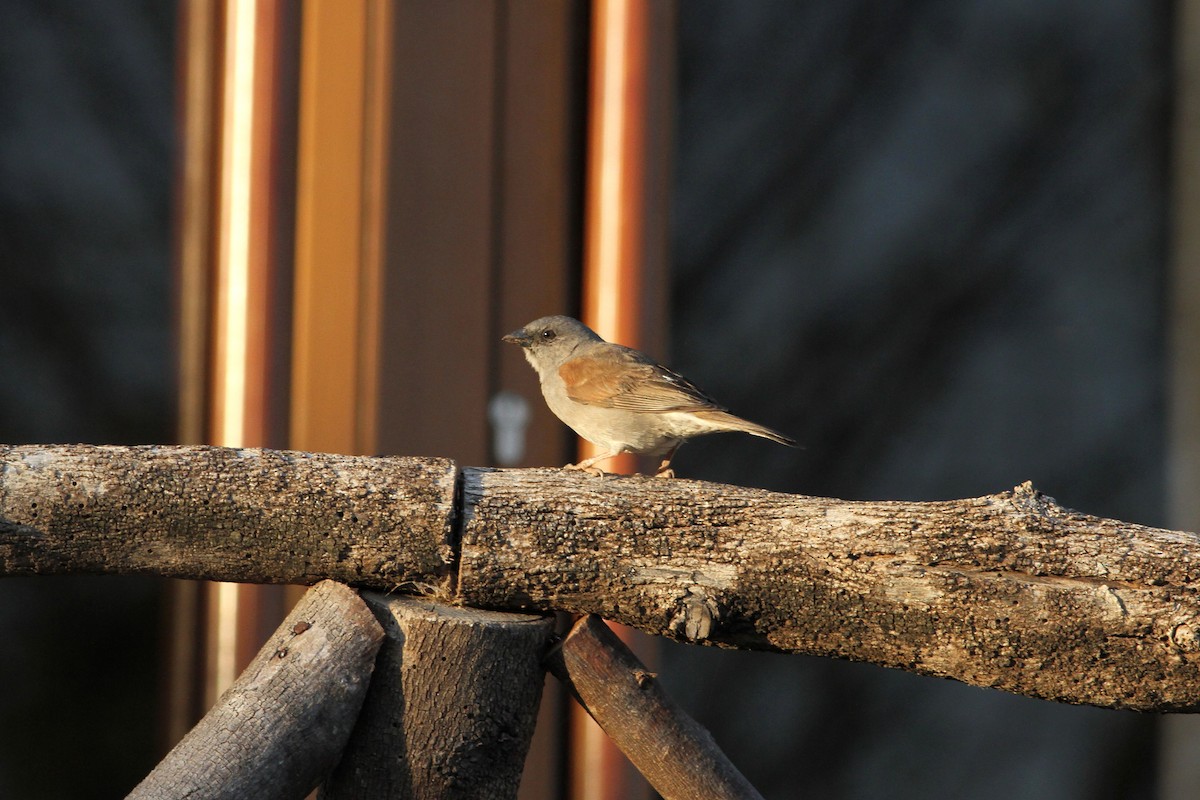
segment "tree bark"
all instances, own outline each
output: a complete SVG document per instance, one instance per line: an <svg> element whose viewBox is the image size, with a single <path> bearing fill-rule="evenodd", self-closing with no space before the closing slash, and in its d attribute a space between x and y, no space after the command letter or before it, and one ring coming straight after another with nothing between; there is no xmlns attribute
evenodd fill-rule
<svg viewBox="0 0 1200 800"><path fill-rule="evenodd" d="M430 800L464 798L515 798L536 718L544 677L541 659L553 635L554 617L510 614L454 607L410 598L363 593L387 633L364 708L338 767L320 793L320 798L392 798L396 800Z"/></svg>
<svg viewBox="0 0 1200 800"><path fill-rule="evenodd" d="M450 586L454 556L451 525L457 469L445 459L368 458L281 451L203 447L115 447L76 445L36 447L0 447L0 575L75 573L147 573L175 577L245 582L310 584L325 578L384 589Z"/></svg>
<svg viewBox="0 0 1200 800"><path fill-rule="evenodd" d="M326 576L374 588L437 592L462 604L503 609L594 613L646 631L692 642L850 658L1053 700L1141 710L1194 710L1200 701L1200 536L1083 515L1063 508L1027 484L992 496L945 502L848 502L682 480L591 476L568 471L462 469L443 459L383 459L213 448L0 447L0 575L64 572L152 573L182 577L265 582L313 582Z"/></svg>
<svg viewBox="0 0 1200 800"><path fill-rule="evenodd" d="M304 797L333 768L349 736L364 698L383 632L372 613L353 590L328 580L308 591L238 679L205 716L128 796L134 800L170 798L258 798L288 800Z"/></svg>
<svg viewBox="0 0 1200 800"><path fill-rule="evenodd" d="M1194 710L1200 700L1200 536L1086 516L1063 508L1027 484L997 495L947 502L849 502L690 481L632 477L595 478L561 470L486 470L465 468L459 595L469 605L592 613L656 634L731 647L786 651L861 660L1046 699L1145 710Z"/></svg>
<svg viewBox="0 0 1200 800"><path fill-rule="evenodd" d="M567 686L574 696L665 800L690 800L695 797L716 800L762 800L761 796L716 745L709 732L678 707L665 693L654 674L648 672L623 642L594 614L580 619L560 644L546 658L547 668Z"/></svg>

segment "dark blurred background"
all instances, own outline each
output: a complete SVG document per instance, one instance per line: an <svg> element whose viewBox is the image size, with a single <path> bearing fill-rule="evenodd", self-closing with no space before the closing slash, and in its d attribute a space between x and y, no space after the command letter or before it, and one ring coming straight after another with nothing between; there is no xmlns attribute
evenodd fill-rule
<svg viewBox="0 0 1200 800"><path fill-rule="evenodd" d="M983 495L1028 480L1066 505L1102 515L1163 526L1165 437L1165 285L1171 4L1163 2L956 2L737 3L702 0L682 4L673 237L673 364L735 410L789 432L807 446L797 453L737 437L715 437L684 448L675 462L680 475L844 498L926 500ZM1056 705L865 665L817 659L719 652L676 645L667 648L661 674L768 797L1148 798L1154 796L1154 718L1144 715Z"/></svg>
<svg viewBox="0 0 1200 800"><path fill-rule="evenodd" d="M794 452L746 437L717 437L684 447L675 465L682 476L848 498L935 499L987 494L1029 479L1070 508L1156 525L1165 524L1165 286L1172 5L1166 2L755 2L689 0L679 6L678 108L673 211L670 363L738 413L789 432L806 445ZM175 5L147 0L5 1L0 11L0 443L172 441L171 235L174 140ZM1154 796L1154 717L1039 702L861 664L664 645L662 678L767 797L1148 798ZM157 758L161 585L153 580L46 578L0 580L0 798L117 797L131 787Z"/></svg>
<svg viewBox="0 0 1200 800"><path fill-rule="evenodd" d="M174 146L175 5L157 0L0 1L0 311L0 443L145 443L173 441L171 333L171 198ZM0 798L111 798L123 796L154 763L158 754L162 582L151 579L82 577L0 579Z"/></svg>

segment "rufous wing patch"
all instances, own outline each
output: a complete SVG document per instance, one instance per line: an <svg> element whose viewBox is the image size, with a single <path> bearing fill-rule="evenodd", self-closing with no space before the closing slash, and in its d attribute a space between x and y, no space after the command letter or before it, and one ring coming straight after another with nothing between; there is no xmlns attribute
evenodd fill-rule
<svg viewBox="0 0 1200 800"><path fill-rule="evenodd" d="M692 384L676 374L654 364L643 360L622 349L605 356L583 356L568 360L559 369L559 376L563 379L568 397L579 403L634 411L655 412L720 409L715 403Z"/></svg>
<svg viewBox="0 0 1200 800"><path fill-rule="evenodd" d="M560 366L558 372L565 385L568 397L578 402L590 405L612 406L612 399L628 389L625 378L627 366L619 364L613 360L590 357L578 357L569 360Z"/></svg>

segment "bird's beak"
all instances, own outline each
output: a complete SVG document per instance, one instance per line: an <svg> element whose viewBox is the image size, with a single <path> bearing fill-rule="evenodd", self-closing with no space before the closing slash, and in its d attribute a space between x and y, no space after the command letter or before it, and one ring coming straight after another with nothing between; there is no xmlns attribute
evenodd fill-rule
<svg viewBox="0 0 1200 800"><path fill-rule="evenodd" d="M518 329L502 337L502 341L506 343L516 344L526 348L530 343L530 336L522 329Z"/></svg>

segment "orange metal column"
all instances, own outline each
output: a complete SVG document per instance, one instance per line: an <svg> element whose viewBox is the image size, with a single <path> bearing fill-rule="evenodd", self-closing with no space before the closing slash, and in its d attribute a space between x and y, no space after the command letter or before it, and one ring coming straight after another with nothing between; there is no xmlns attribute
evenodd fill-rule
<svg viewBox="0 0 1200 800"><path fill-rule="evenodd" d="M231 0L224 5L222 89L220 103L215 269L212 316L212 358L210 391L209 442L238 448L271 446L280 421L271 417L273 361L278 361L288 348L275 338L275 289L280 269L274 240L279 199L275 190L281 122L277 104L283 4L266 0ZM261 645L283 611L282 589L221 583L208 586L208 648L205 705L215 702Z"/></svg>
<svg viewBox="0 0 1200 800"><path fill-rule="evenodd" d="M606 338L631 346L659 351L665 342L666 276L668 269L668 216L673 90L673 63L674 3L663 0L598 0L593 6L591 88L585 221L585 254L582 314L585 322Z"/></svg>
<svg viewBox="0 0 1200 800"><path fill-rule="evenodd" d="M667 0L596 0L592 10L591 89L585 219L585 250L582 319L603 337L665 357L668 199L671 110L673 106L674 3ZM579 800L611 800L652 795L648 786L584 711L574 706L571 722L571 792ZM653 661L655 646L651 638L623 628L617 631L644 661ZM624 454L603 465L609 471L636 472L636 458ZM596 452L592 444L581 440L580 458L590 457Z"/></svg>
<svg viewBox="0 0 1200 800"><path fill-rule="evenodd" d="M291 216L281 205L278 187L287 169L277 152L290 127L280 101L281 65L287 61L286 5L265 0L181 3L183 54L181 66L181 112L184 136L179 204L179 250L180 439L186 443L206 442L231 446L281 445L282 419L271 410L277 404L287 336L278 328L282 314L276 289L282 275L277 235L280 219ZM282 588L180 582L173 590L172 644L167 737L173 743L224 690L260 645L284 607Z"/></svg>

